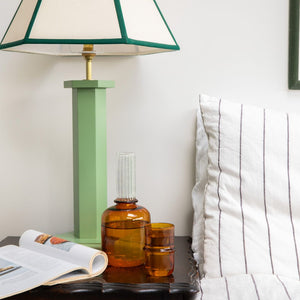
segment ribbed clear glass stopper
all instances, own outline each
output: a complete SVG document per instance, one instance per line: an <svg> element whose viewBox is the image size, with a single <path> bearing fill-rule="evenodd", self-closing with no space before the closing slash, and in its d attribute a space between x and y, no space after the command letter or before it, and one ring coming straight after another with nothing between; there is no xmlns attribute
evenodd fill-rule
<svg viewBox="0 0 300 300"><path fill-rule="evenodd" d="M135 154L131 152L122 152L124 153L119 153L118 160L117 186L117 191L118 199L122 199L124 201L130 201L136 198L136 165Z"/></svg>

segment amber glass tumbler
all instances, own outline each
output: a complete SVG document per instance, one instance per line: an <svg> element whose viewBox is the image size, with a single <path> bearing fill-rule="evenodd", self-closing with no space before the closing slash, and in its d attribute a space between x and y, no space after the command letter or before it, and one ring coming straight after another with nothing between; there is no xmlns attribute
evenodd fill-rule
<svg viewBox="0 0 300 300"><path fill-rule="evenodd" d="M169 223L152 223L145 226L145 236L146 234L145 243L145 269L148 275L158 277L164 276L168 276L172 274L174 269L174 255L175 251L174 242L174 225Z"/></svg>

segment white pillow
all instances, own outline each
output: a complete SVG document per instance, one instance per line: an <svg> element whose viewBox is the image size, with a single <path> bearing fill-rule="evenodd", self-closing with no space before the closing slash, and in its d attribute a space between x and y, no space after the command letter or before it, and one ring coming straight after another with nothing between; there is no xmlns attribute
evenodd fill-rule
<svg viewBox="0 0 300 300"><path fill-rule="evenodd" d="M205 197L205 234L204 257L204 271L206 277L215 277L246 273L254 273L277 274L300 279L299 253L300 249L300 119L296 115L277 112L266 109L234 103L202 95L200 103L204 125L208 138L208 180Z"/></svg>
<svg viewBox="0 0 300 300"><path fill-rule="evenodd" d="M200 109L200 105L197 114L197 122L196 145L196 182L194 187L192 191L192 200L194 212L193 224L192 243L192 249L194 253L194 257L198 264L201 278L203 274L204 252L204 199L205 189L207 182L208 153L208 139L204 127Z"/></svg>

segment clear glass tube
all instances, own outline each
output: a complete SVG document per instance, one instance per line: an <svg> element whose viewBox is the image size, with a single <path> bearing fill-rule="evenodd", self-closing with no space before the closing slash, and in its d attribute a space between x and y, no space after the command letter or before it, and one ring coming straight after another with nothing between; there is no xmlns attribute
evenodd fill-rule
<svg viewBox="0 0 300 300"><path fill-rule="evenodd" d="M136 198L136 160L135 155L134 153L130 153L122 152L124 153L119 153L118 162L117 185L117 195L119 199L123 199L129 201Z"/></svg>

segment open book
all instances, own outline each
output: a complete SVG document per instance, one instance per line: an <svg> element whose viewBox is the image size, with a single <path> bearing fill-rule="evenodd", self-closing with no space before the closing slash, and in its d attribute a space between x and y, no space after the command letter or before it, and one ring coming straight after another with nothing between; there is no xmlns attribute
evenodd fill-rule
<svg viewBox="0 0 300 300"><path fill-rule="evenodd" d="M108 262L107 256L104 252L68 241L46 234L32 230L28 230L20 237L19 246L11 245L0 247L0 299L29 290L41 285L51 285L89 278L99 275L105 270Z"/></svg>

